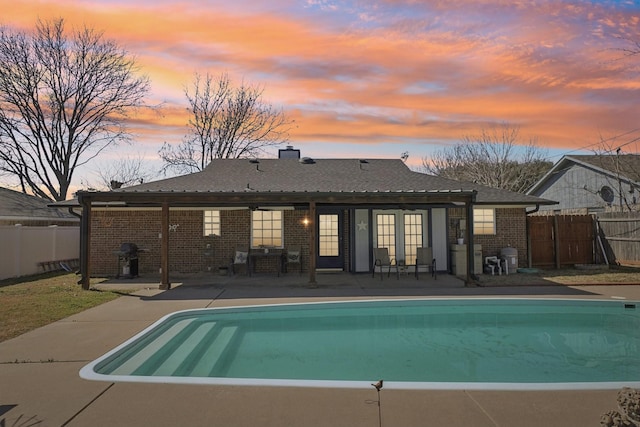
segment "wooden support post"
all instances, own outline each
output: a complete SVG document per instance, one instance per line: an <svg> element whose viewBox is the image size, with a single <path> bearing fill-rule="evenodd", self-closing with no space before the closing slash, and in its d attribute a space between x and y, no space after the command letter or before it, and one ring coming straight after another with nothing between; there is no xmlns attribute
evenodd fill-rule
<svg viewBox="0 0 640 427"><path fill-rule="evenodd" d="M80 237L80 266L81 278L79 282L83 289L87 290L90 288L91 266L90 258L91 254L90 250L91 246L91 201L89 198L79 197L79 201L82 206L82 211Z"/></svg>
<svg viewBox="0 0 640 427"><path fill-rule="evenodd" d="M169 205L166 201L162 203L161 224L161 278L160 289L167 290L171 288L169 277Z"/></svg>
<svg viewBox="0 0 640 427"><path fill-rule="evenodd" d="M309 286L317 286L316 275L316 259L317 237L317 218L316 203L312 201L309 204L309 222L308 226L309 240Z"/></svg>
<svg viewBox="0 0 640 427"><path fill-rule="evenodd" d="M555 262L555 268L558 269L560 268L560 246L559 225L558 216L556 213L553 217L553 238L554 242Z"/></svg>
<svg viewBox="0 0 640 427"><path fill-rule="evenodd" d="M527 254L527 266L528 268L532 268L532 252L531 231L531 223L529 215L525 215L526 225L526 232Z"/></svg>
<svg viewBox="0 0 640 427"><path fill-rule="evenodd" d="M466 282L467 284L472 283L473 280L477 279L474 269L475 263L474 243L473 236L473 204L469 202L466 202L465 205L467 227L466 228L467 254L467 261Z"/></svg>

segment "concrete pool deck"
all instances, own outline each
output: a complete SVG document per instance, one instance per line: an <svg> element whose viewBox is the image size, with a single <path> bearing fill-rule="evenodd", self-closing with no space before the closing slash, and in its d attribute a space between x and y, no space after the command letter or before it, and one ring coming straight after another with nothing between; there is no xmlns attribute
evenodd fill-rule
<svg viewBox="0 0 640 427"><path fill-rule="evenodd" d="M616 408L617 390L515 392L511 391L414 391L381 389L379 421L376 389L326 389L279 387L245 387L97 382L84 380L77 375L80 368L137 333L164 315L181 309L288 302L397 297L440 296L458 297L477 296L591 298L623 298L640 301L640 286L528 286L485 288L467 288L450 276L439 277L437 281L381 280L363 276L323 275L313 289L303 283L304 279L265 277L184 280L169 291L157 290L157 284L142 280L105 283L103 287L135 289L131 294L35 330L0 344L0 425L77 426L349 426L575 426L598 425L601 414Z"/></svg>

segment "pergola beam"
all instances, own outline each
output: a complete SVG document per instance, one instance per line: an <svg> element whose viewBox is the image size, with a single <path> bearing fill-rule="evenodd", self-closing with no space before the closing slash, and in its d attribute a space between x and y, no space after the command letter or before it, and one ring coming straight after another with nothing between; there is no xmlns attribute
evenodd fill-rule
<svg viewBox="0 0 640 427"><path fill-rule="evenodd" d="M276 205L307 205L312 202L318 205L325 204L333 205L338 204L351 205L392 204L400 206L414 204L458 204L462 205L467 202L475 201L476 190L466 191L461 190L453 192L352 192L329 193L271 192L258 193L254 192L240 193L212 193L190 192L179 193L169 192L146 192L142 193L118 191L102 192L92 192L84 191L78 192L78 197L88 201L99 203L122 202L124 207L161 206L165 200L170 201L171 207L226 206L242 206L267 204Z"/></svg>
<svg viewBox="0 0 640 427"><path fill-rule="evenodd" d="M158 207L162 208L161 253L161 289L169 289L169 208L203 207L298 206L308 208L311 222L309 229L310 251L310 263L309 284L316 285L316 262L315 258L317 235L315 220L316 208L320 206L342 206L352 208L371 205L406 209L427 205L465 206L469 224L472 220L472 213L477 191L473 190L456 190L454 191L365 192L247 192L243 193L159 192L109 191L110 192L78 191L78 201L82 209L81 236L81 283L84 289L88 289L91 273L90 257L91 237L91 210L95 207L102 207L106 204L114 203L123 208ZM468 226L469 261L472 260L473 239ZM471 277L471 269L467 270L467 282Z"/></svg>

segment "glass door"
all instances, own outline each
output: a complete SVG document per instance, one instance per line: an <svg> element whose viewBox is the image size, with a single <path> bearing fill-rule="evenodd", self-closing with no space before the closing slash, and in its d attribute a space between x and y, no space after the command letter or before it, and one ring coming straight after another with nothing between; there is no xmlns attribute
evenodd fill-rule
<svg viewBox="0 0 640 427"><path fill-rule="evenodd" d="M317 223L318 227L317 234L318 238L317 259L317 268L344 269L344 261L342 245L342 221L343 217L342 212L336 212L334 213L323 213L319 214Z"/></svg>

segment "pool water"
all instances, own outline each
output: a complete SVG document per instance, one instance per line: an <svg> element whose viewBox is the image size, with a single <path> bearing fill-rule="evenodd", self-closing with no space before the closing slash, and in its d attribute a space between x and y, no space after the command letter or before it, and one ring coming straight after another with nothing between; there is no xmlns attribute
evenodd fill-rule
<svg viewBox="0 0 640 427"><path fill-rule="evenodd" d="M640 383L640 303L625 301L522 299L477 299L387 300L220 308L182 311L166 316L133 338L82 369L82 378L111 381L359 387L384 378L386 387L404 388L527 389L564 389L637 387Z"/></svg>

